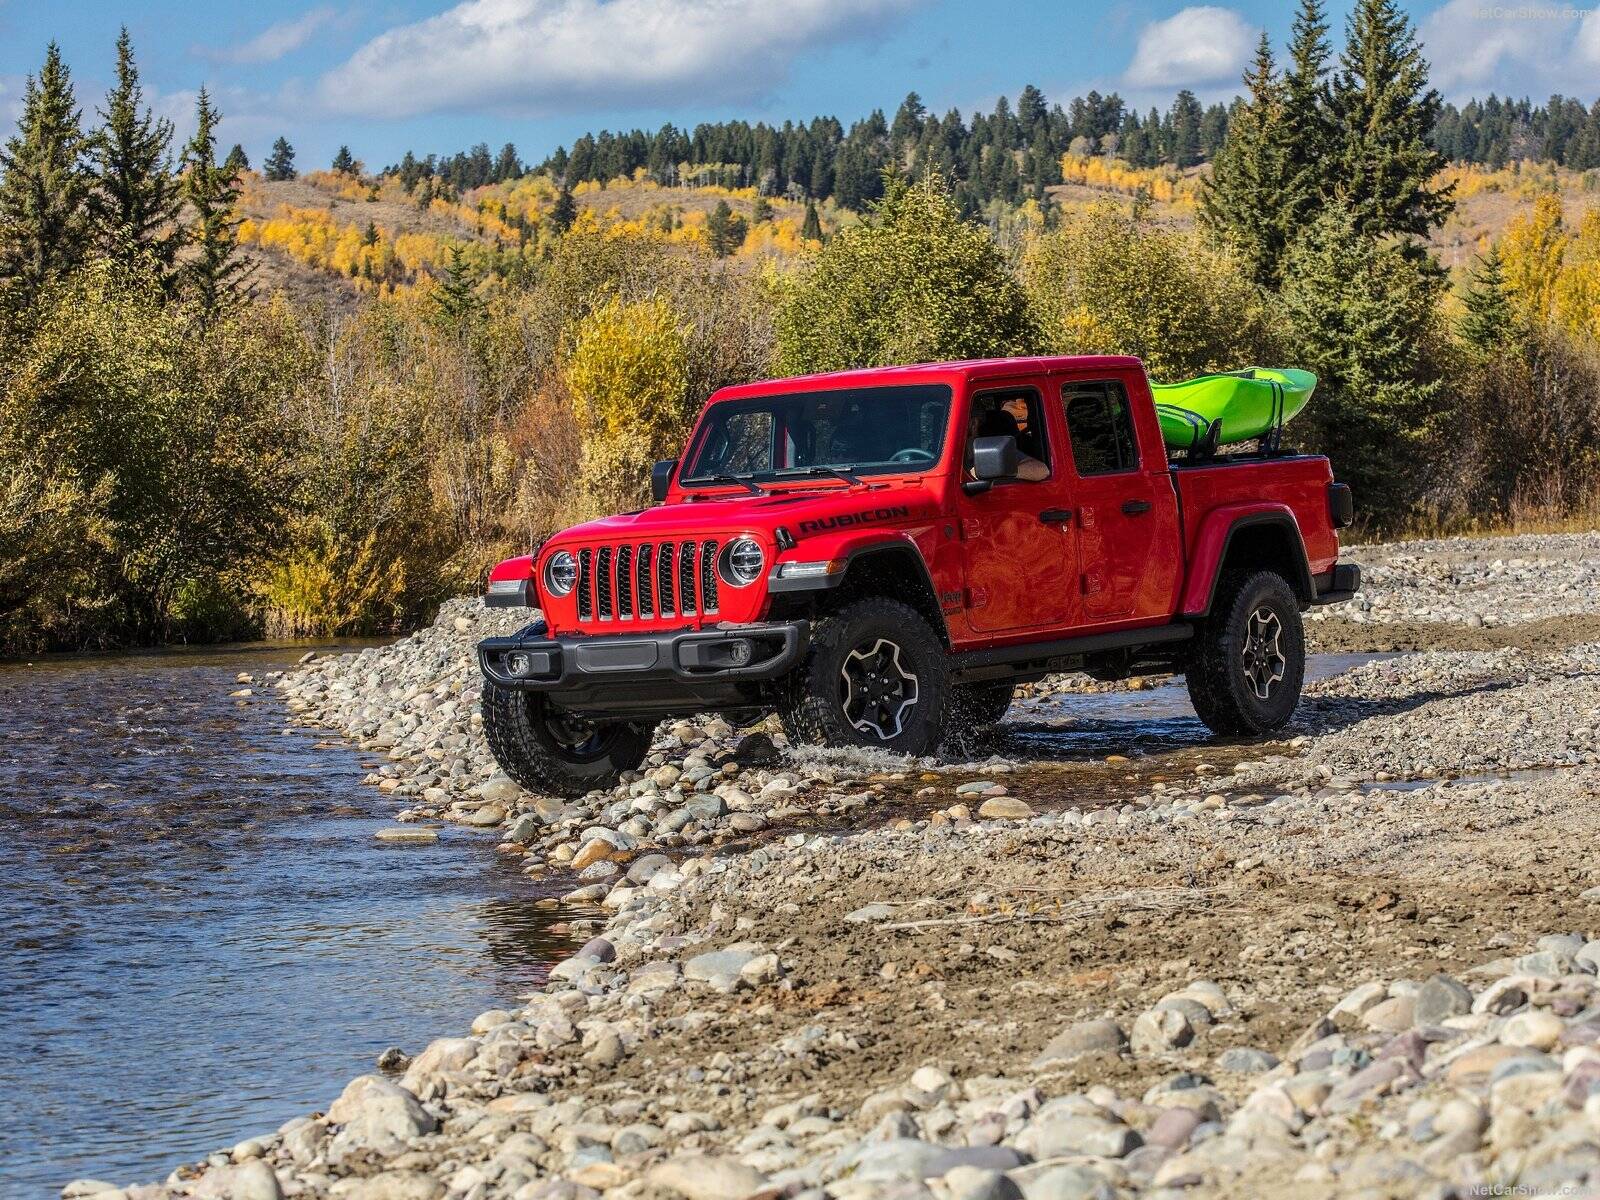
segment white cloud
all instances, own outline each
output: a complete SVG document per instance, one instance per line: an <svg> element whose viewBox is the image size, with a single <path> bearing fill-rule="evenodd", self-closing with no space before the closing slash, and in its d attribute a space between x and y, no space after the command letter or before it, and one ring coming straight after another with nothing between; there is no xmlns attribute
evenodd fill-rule
<svg viewBox="0 0 1600 1200"><path fill-rule="evenodd" d="M1166 19L1150 23L1141 31L1132 60L1123 77L1128 86L1169 89L1186 86L1237 82L1250 58L1258 33L1234 10L1214 6L1187 7Z"/></svg>
<svg viewBox="0 0 1600 1200"><path fill-rule="evenodd" d="M811 48L863 34L918 0L569 0L466 0L439 15L382 33L322 79L319 92L328 108L345 113L394 117L484 105L523 116L599 106L622 107L687 99L747 99L765 93L784 76L793 60Z"/></svg>
<svg viewBox="0 0 1600 1200"><path fill-rule="evenodd" d="M1585 97L1592 93L1594 71L1600 67L1600 11L1562 5L1493 5L1480 0L1451 0L1425 17L1418 30L1432 68L1432 82L1449 98L1458 100L1492 90L1504 94L1531 94L1536 100L1555 91L1576 92Z"/></svg>
<svg viewBox="0 0 1600 1200"><path fill-rule="evenodd" d="M195 53L213 61L240 64L259 64L273 62L302 47L320 30L327 26L337 15L330 7L320 7L311 10L299 17L271 25L253 37L234 46L212 49L197 47Z"/></svg>

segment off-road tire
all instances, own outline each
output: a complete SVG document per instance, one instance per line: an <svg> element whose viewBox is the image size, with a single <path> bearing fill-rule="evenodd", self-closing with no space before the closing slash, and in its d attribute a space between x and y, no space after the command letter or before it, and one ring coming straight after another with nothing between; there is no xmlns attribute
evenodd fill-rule
<svg viewBox="0 0 1600 1200"><path fill-rule="evenodd" d="M581 753L560 741L548 724L552 714L547 698L540 693L503 687L486 681L481 702L484 733L494 758L507 775L529 792L576 797L595 789L614 787L623 772L638 768L648 754L654 723L618 722L597 726L595 744Z"/></svg>
<svg viewBox="0 0 1600 1200"><path fill-rule="evenodd" d="M807 654L791 675L779 712L786 732L793 744L872 747L910 755L929 755L938 748L944 733L949 695L947 654L939 637L920 613L906 604L880 597L868 597L849 603L813 622ZM881 642L896 649L899 669L893 673L901 693L887 700L879 715L896 706L898 733L890 725L888 738L858 727L846 713L846 704L853 700L845 674L846 661L856 656L852 669L888 654L885 650L872 651ZM905 704L905 676L915 679L915 701Z"/></svg>
<svg viewBox="0 0 1600 1200"><path fill-rule="evenodd" d="M1277 730L1289 721L1298 702L1304 678L1305 657L1303 624L1299 605L1289 583L1278 573L1268 570L1230 569L1220 577L1210 615L1200 623L1187 673L1188 694L1200 719L1215 733L1231 736L1257 736ZM1264 627L1276 637L1250 641ZM1269 642L1269 650L1261 651L1262 640ZM1259 694L1264 680L1266 696ZM1275 681L1269 677L1281 670Z"/></svg>

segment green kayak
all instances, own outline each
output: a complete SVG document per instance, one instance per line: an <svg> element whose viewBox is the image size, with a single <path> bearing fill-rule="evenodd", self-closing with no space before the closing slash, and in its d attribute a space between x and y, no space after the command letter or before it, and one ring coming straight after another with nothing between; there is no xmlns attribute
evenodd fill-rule
<svg viewBox="0 0 1600 1200"><path fill-rule="evenodd" d="M1212 374L1173 384L1151 384L1164 441L1170 449L1188 450L1205 445L1212 422L1222 422L1215 445L1236 443L1264 437L1299 413L1309 399L1318 379L1309 371L1290 369L1249 368L1236 372Z"/></svg>

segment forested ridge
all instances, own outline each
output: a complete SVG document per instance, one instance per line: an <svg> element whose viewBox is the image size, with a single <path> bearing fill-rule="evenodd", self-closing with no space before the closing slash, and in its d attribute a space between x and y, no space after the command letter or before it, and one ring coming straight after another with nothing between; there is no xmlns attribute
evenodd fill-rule
<svg viewBox="0 0 1600 1200"><path fill-rule="evenodd" d="M575 521L643 502L651 459L673 456L703 400L719 386L777 374L998 354L1137 353L1161 380L1257 363L1310 367L1322 384L1292 433L1354 485L1366 532L1594 520L1600 499L1600 168L1574 169L1588 135L1571 105L1461 109L1483 164L1450 161L1441 131L1451 127L1410 21L1392 0L1360 0L1337 38L1317 0L1301 0L1287 47L1262 42L1233 107L1134 118L1109 97L1056 109L1034 92L982 119L931 116L915 104L842 132L835 121L767 132L737 123L663 135L582 158L582 145L529 172L512 149L461 156L488 179L415 158L373 173L345 146L325 169L305 171L286 135L255 170L242 146L221 154L213 99L199 92L196 134L182 146L144 100L130 39L115 46L116 84L104 98L82 98L55 46L28 82L20 122L0 152L0 653L268 633L334 634L407 628L450 595L479 588L488 566ZM1532 161L1546 143L1568 163Z"/></svg>
<svg viewBox="0 0 1600 1200"><path fill-rule="evenodd" d="M458 192L539 173L573 184L631 177L640 170L661 186L700 182L805 200L832 200L857 212L881 195L881 170L894 162L914 176L933 168L950 181L956 201L969 216L995 200L1010 204L1044 199L1048 188L1062 183L1062 156L1117 158L1135 168L1195 166L1216 156L1244 99L1203 106L1191 91L1181 90L1166 110L1135 111L1120 96L1092 91L1061 106L1029 83L1013 103L1003 96L991 113L930 112L915 91L906 97L890 120L880 109L844 128L834 116L775 125L737 121L586 134L534 165L524 165L513 143L493 153L486 142L452 154L408 155L382 172L405 180L409 188L426 177ZM1580 171L1600 168L1600 99L1590 103L1557 94L1543 104L1495 97L1440 107L1428 139L1447 161L1499 168L1516 161L1558 165Z"/></svg>

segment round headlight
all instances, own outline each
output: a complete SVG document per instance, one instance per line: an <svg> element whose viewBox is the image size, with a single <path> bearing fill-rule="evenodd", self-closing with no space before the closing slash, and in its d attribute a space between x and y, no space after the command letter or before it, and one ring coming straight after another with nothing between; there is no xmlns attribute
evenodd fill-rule
<svg viewBox="0 0 1600 1200"><path fill-rule="evenodd" d="M544 580L547 589L552 596L564 596L570 593L576 585L578 572L576 560L571 553L563 550L553 554L547 562L544 571Z"/></svg>
<svg viewBox="0 0 1600 1200"><path fill-rule="evenodd" d="M724 581L735 587L749 586L759 579L764 563L764 553L759 543L749 538L738 538L727 544L720 557L719 573Z"/></svg>

